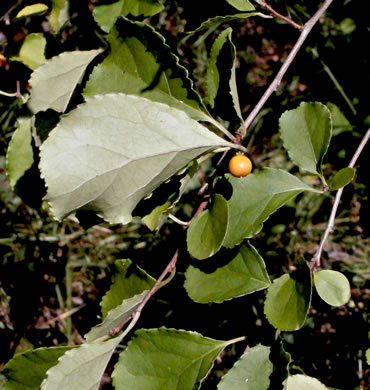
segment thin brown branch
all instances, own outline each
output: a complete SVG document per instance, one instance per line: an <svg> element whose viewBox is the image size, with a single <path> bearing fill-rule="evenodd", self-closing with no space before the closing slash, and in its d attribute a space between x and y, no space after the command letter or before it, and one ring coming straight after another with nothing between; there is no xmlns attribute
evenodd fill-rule
<svg viewBox="0 0 370 390"><path fill-rule="evenodd" d="M303 30L304 26L301 25L295 22L290 18L281 14L275 10L268 4L267 4L265 0L256 0L258 4L266 10L273 16L278 19L280 19L284 21L295 28L301 31Z"/></svg>
<svg viewBox="0 0 370 390"><path fill-rule="evenodd" d="M281 67L278 73L261 98L244 122L244 128L238 130L243 131L243 139L245 138L246 132L249 126L250 126L273 92L277 91L286 72L292 63L303 44L314 26L322 16L333 0L325 0L323 4L309 21L305 24L297 41L289 54L287 58Z"/></svg>
<svg viewBox="0 0 370 390"><path fill-rule="evenodd" d="M178 258L179 250L176 251L171 260L166 267L155 283L145 296L143 300L133 314L120 324L109 332L109 336L114 336L119 333L124 326L131 320L130 329L133 327L132 320L136 323L140 316L141 312L147 303L151 298L158 290L160 286L167 274L171 273L175 268Z"/></svg>
<svg viewBox="0 0 370 390"><path fill-rule="evenodd" d="M313 267L321 267L321 257L324 246L329 236L334 230L335 222L335 218L336 214L344 188L342 187L337 191L332 209L327 226L318 248L313 257L312 262ZM352 158L348 166L348 167L353 168L355 165L357 160L364 148L370 137L370 128L369 128L363 138Z"/></svg>

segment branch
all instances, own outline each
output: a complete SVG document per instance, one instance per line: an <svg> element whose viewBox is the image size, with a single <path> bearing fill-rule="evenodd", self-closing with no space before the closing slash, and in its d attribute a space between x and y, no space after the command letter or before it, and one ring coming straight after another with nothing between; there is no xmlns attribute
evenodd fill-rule
<svg viewBox="0 0 370 390"><path fill-rule="evenodd" d="M238 131L242 133L242 138L245 138L246 132L248 128L273 92L277 91L281 83L283 77L290 66L307 37L310 32L314 26L329 6L334 0L325 0L323 4L310 20L305 24L298 39L293 48L289 54L286 60L283 64L278 73L261 98L257 104L247 118L244 123L244 130L242 127Z"/></svg>
<svg viewBox="0 0 370 390"><path fill-rule="evenodd" d="M344 186L337 191L332 210L329 219L327 227L322 238L319 246L317 250L312 259L313 266L320 267L321 263L320 261L323 249L327 239L330 233L334 232L335 218L339 203L343 192ZM353 168L359 156L364 148L370 137L370 128L369 128L363 138L357 149L348 166L348 167Z"/></svg>
<svg viewBox="0 0 370 390"><path fill-rule="evenodd" d="M279 13L275 10L268 4L267 5L266 0L256 0L257 3L262 7L272 14L274 17L282 20L289 24L295 28L301 31L302 31L304 27L301 25L295 22L290 18Z"/></svg>
<svg viewBox="0 0 370 390"><path fill-rule="evenodd" d="M114 328L109 332L109 336L114 336L119 333L124 326L130 321L131 321L128 327L125 331L126 335L129 330L133 327L138 320L140 316L141 312L147 303L151 298L158 290L161 286L162 282L165 283L164 279L168 273L172 273L175 268L178 258L179 250L176 251L171 260L166 267L155 283L145 296L143 300L133 314L120 324Z"/></svg>

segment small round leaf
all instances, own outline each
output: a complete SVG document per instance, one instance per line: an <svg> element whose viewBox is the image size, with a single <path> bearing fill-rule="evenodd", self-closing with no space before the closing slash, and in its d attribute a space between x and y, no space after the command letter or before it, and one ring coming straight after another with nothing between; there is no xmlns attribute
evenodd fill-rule
<svg viewBox="0 0 370 390"><path fill-rule="evenodd" d="M348 302L350 295L350 285L348 279L341 273L337 271L327 270L323 270L314 274L314 283L317 291L320 297L327 303L333 306L340 306Z"/></svg>
<svg viewBox="0 0 370 390"><path fill-rule="evenodd" d="M355 169L353 168L347 167L340 170L334 175L329 184L329 188L331 191L335 191L343 187L351 182L355 174Z"/></svg>

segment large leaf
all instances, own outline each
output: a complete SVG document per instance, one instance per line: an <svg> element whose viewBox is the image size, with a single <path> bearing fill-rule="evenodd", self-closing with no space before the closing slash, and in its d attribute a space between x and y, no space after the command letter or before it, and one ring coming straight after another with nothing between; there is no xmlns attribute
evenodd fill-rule
<svg viewBox="0 0 370 390"><path fill-rule="evenodd" d="M57 364L60 356L73 347L53 347L49 348L40 348L20 354L16 354L5 366L1 373L4 375L7 380L4 385L3 390L39 390L41 383L46 376L46 371L53 366Z"/></svg>
<svg viewBox="0 0 370 390"><path fill-rule="evenodd" d="M64 117L42 145L40 168L48 189L47 195L56 218L60 219L80 208L85 207L99 212L104 219L112 223L128 223L132 220L131 212L139 201L150 194L157 187L193 159L204 153L221 146L233 146L187 116L183 111L133 95L110 94L91 98L85 103L79 106L66 117Z"/></svg>
<svg viewBox="0 0 370 390"><path fill-rule="evenodd" d="M12 57L12 61L13 60L21 62L33 70L35 69L46 61L45 55L44 55L46 44L46 39L42 33L32 33L27 35L23 43L19 52L18 56Z"/></svg>
<svg viewBox="0 0 370 390"><path fill-rule="evenodd" d="M339 306L343 305L349 301L351 293L350 289L350 285L348 280L345 275L337 271L329 270L322 270L314 274L314 284L317 291L320 297L327 303L333 306Z"/></svg>
<svg viewBox="0 0 370 390"><path fill-rule="evenodd" d="M234 45L231 40L232 29L228 28L219 34L212 47L208 64L206 77L209 103L211 107L215 107L215 101L218 94L220 85L228 86L230 98L230 103L242 124L243 120L241 113L238 97L235 74L235 64L236 50ZM225 106L225 91L223 87L221 93L224 98L221 105ZM223 82L219 79L223 79L227 77L227 80L222 80ZM223 116L220 109L220 116Z"/></svg>
<svg viewBox="0 0 370 390"><path fill-rule="evenodd" d="M226 200L220 195L216 193L211 207L200 214L193 220L187 232L187 247L190 254L197 259L205 259L215 254L221 247L226 234L228 219L228 205Z"/></svg>
<svg viewBox="0 0 370 390"><path fill-rule="evenodd" d="M122 352L112 374L114 386L118 389L133 390L161 390L165 389L178 390L187 390L198 389L200 383L210 370L215 359L226 346L238 340L220 341L204 337L198 333L163 328L158 329L142 330L136 331L136 336L128 345L127 349Z"/></svg>
<svg viewBox="0 0 370 390"><path fill-rule="evenodd" d="M126 259L124 260L119 260L114 263L117 271L114 277L114 280L109 290L104 296L100 304L102 309L103 320L110 310L120 305L122 301L141 293L145 290L149 290L154 284L156 280L139 267L134 265L130 260Z"/></svg>
<svg viewBox="0 0 370 390"><path fill-rule="evenodd" d="M350 167L345 167L347 168L343 168L337 172L336 173L331 179L329 183L329 187L330 191L335 191L343 187L351 182L355 174L355 169Z"/></svg>
<svg viewBox="0 0 370 390"><path fill-rule="evenodd" d="M130 14L136 17L141 16L149 17L154 15L160 12L164 8L163 4L165 0L120 0L111 4L98 6L94 7L93 15L96 21L105 32L109 32L113 26L118 17L122 16L126 16Z"/></svg>
<svg viewBox="0 0 370 390"><path fill-rule="evenodd" d="M121 304L110 310L102 323L92 328L85 336L86 342L90 343L95 341L100 338L107 336L111 330L115 329L119 325L128 319L136 310L140 304L144 299L148 292L147 290L146 290L132 297L124 300Z"/></svg>
<svg viewBox="0 0 370 390"><path fill-rule="evenodd" d="M289 376L286 382L286 390L327 390L329 389L316 379L305 375L298 374L298 375Z"/></svg>
<svg viewBox="0 0 370 390"><path fill-rule="evenodd" d="M247 0L226 0L227 4L228 3L235 8L240 11L251 11L255 10L255 7Z"/></svg>
<svg viewBox="0 0 370 390"><path fill-rule="evenodd" d="M31 142L32 142L31 127L31 119L23 120L13 134L7 150L6 159L6 169L10 184L13 188L17 182L32 165L34 160Z"/></svg>
<svg viewBox="0 0 370 390"><path fill-rule="evenodd" d="M297 270L293 275L285 274L275 280L269 289L266 297L264 309L265 314L269 322L275 327L284 331L292 331L300 329L303 325L307 315L311 300L312 290L311 271L306 261L302 259L299 261Z"/></svg>
<svg viewBox="0 0 370 390"><path fill-rule="evenodd" d="M186 278L184 286L190 298L199 303L217 302L218 303L256 291L266 288L270 285L270 280L263 260L254 247L248 244L243 246L240 250L238 254L231 262L212 273L206 273L192 266L187 269L185 276Z"/></svg>
<svg viewBox="0 0 370 390"><path fill-rule="evenodd" d="M269 377L273 370L273 365L269 358L270 352L270 347L259 345L248 350L235 364L222 379L217 387L218 390L265 390L269 388L270 381Z"/></svg>
<svg viewBox="0 0 370 390"><path fill-rule="evenodd" d="M198 93L194 90L193 85L186 69L179 64L179 59L172 53L163 36L158 33L149 25L120 18L107 38L111 49L109 54L102 63L95 67L86 85L84 92L85 96L115 92L137 95L181 109L187 112L193 119L207 121L211 120L204 106Z"/></svg>
<svg viewBox="0 0 370 390"><path fill-rule="evenodd" d="M100 382L109 361L115 349L122 338L123 334L105 342L92 344L87 343L81 345L77 348L66 352L59 360L58 364L47 371L47 378L42 382L41 390L64 390L68 389L89 390L98 390Z"/></svg>
<svg viewBox="0 0 370 390"><path fill-rule="evenodd" d="M28 104L31 110L35 113L49 109L49 108L59 112L65 111L75 88L80 81L88 65L102 50L83 51L65 52L47 61L33 72L30 79L30 84L32 88L31 97Z"/></svg>
<svg viewBox="0 0 370 390"><path fill-rule="evenodd" d="M243 178L236 178L229 175L227 177L233 188L233 194L229 201L229 224L226 237L223 245L226 247L233 247L237 245L245 238L249 238L256 234L261 230L263 223L268 217L289 200L298 194L303 191L311 191L318 192L304 183L294 176L285 171L271 168L266 168L256 173L253 173Z"/></svg>
<svg viewBox="0 0 370 390"><path fill-rule="evenodd" d="M50 23L54 33L58 33L61 28L65 24L69 17L69 0L53 0L52 3L52 8L50 16Z"/></svg>
<svg viewBox="0 0 370 390"><path fill-rule="evenodd" d="M302 102L298 108L284 112L279 121L280 130L284 145L288 152L291 159L303 170L322 176L322 170L321 166L323 158L326 153L332 134L332 128L330 110L324 105L317 102Z"/></svg>

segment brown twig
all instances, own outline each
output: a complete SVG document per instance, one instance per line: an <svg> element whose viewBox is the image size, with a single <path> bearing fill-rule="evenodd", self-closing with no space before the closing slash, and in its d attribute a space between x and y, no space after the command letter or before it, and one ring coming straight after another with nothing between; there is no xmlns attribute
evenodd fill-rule
<svg viewBox="0 0 370 390"><path fill-rule="evenodd" d="M256 0L256 1L259 5L265 9L272 15L276 18L280 19L284 21L300 31L302 31L304 27L304 26L301 25L295 22L290 18L281 14L275 10L268 4L267 4L265 0Z"/></svg>
<svg viewBox="0 0 370 390"><path fill-rule="evenodd" d="M307 37L314 26L324 13L329 6L334 0L325 0L321 7L319 9L309 21L305 24L297 41L289 54L287 58L281 67L278 73L261 98L244 122L244 128L238 129L243 132L243 139L245 138L246 132L248 128L254 120L266 102L273 92L277 91L281 83L283 77L290 66Z"/></svg>
<svg viewBox="0 0 370 390"><path fill-rule="evenodd" d="M9 24L10 22L10 13L19 6L22 2L22 0L18 0L13 6L11 6L9 10L4 14L0 17L0 21L5 21L5 24Z"/></svg>
<svg viewBox="0 0 370 390"><path fill-rule="evenodd" d="M329 236L334 230L335 222L335 218L336 214L343 191L343 187L337 191L332 209L327 226L318 248L313 257L311 263L313 267L319 268L321 265L321 261L320 261L323 249L326 242ZM369 139L370 137L370 128L369 128L360 143L357 149L348 166L348 167L353 168L357 160Z"/></svg>

